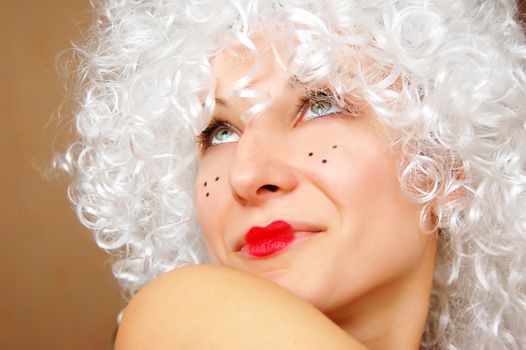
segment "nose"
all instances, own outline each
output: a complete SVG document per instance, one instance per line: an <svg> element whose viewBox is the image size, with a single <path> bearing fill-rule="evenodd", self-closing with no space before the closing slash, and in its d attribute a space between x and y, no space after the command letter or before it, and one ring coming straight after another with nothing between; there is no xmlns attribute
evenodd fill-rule
<svg viewBox="0 0 526 350"><path fill-rule="evenodd" d="M272 198L277 198L293 191L297 184L297 175L288 157L288 155L280 136L272 136L259 130L250 130L246 129L239 141L237 146L235 158L229 172L229 180L232 190L232 195L236 201L245 206L255 206L260 205Z"/></svg>

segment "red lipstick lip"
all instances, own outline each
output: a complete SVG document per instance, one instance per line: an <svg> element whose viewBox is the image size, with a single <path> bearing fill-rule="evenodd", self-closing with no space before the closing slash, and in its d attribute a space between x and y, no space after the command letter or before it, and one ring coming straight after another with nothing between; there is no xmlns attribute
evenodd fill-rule
<svg viewBox="0 0 526 350"><path fill-rule="evenodd" d="M256 257L263 257L284 249L295 241L298 233L300 235L319 233L326 230L326 227L297 221L276 220L265 226L254 226L247 231L243 239L239 241L235 248L236 252L254 249L258 250ZM273 248L266 249L270 243Z"/></svg>
<svg viewBox="0 0 526 350"><path fill-rule="evenodd" d="M287 222L283 220L276 220L264 227L256 226L252 227L245 235L245 240L247 244L254 243L260 241L270 239L279 236L292 233L293 229L292 225Z"/></svg>

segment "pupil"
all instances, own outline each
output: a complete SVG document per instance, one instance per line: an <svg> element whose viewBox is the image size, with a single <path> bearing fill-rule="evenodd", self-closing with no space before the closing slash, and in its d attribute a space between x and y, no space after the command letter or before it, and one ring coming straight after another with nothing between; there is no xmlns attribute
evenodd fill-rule
<svg viewBox="0 0 526 350"><path fill-rule="evenodd" d="M219 140L223 140L228 134L228 130L224 129L223 129L218 132L218 138Z"/></svg>

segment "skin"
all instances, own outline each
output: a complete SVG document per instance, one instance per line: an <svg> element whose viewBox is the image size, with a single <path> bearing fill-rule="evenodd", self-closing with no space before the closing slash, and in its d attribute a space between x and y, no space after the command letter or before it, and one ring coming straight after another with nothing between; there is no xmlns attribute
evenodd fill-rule
<svg viewBox="0 0 526 350"><path fill-rule="evenodd" d="M352 116L339 113L303 120L297 106L304 93L290 82L288 74L276 65L271 54L264 55L260 72L249 86L269 92L272 102L262 115L244 125L240 117L254 104L251 100L232 97L230 91L235 82L250 70L254 62L243 50L224 52L212 61L217 81L216 95L218 99L215 115L234 125L228 142L215 145L201 152L195 191L195 203L201 228L210 255L215 265L179 269L159 278L143 289L127 307L117 338L116 349L261 349L270 347L277 349L362 349L364 344L371 349L418 349L427 314L436 250L436 236L421 231L419 223L420 206L410 202L403 196L397 176L401 155L388 130L380 125L366 106L359 106L360 113ZM250 258L238 251L240 241L252 226L264 226L278 219L307 222L322 227L322 232L271 256L259 259Z"/></svg>
<svg viewBox="0 0 526 350"><path fill-rule="evenodd" d="M115 350L187 350L221 350L225 349L278 350L317 350L321 349L342 350L361 350L366 349L349 336L314 307L286 290L264 280L243 272L219 266L200 265L184 267L168 273L153 281L139 292L126 308L116 341Z"/></svg>
<svg viewBox="0 0 526 350"><path fill-rule="evenodd" d="M196 184L196 207L207 246L214 263L259 276L288 290L316 307L350 335L375 348L418 348L427 312L436 248L436 236L421 231L419 223L420 205L409 202L402 193L397 176L402 155L385 128L378 123L370 109L359 105L360 114L346 117L342 113L298 121L298 101L303 93L291 84L287 73L281 70L270 53L263 56L262 68L249 87L270 92L272 104L262 115L245 124L241 120L242 114L252 106L253 101L231 96L230 92L236 81L249 71L254 61L240 50L221 54L212 63L216 73L218 102L215 116L229 121L234 127L232 141L215 145L202 152ZM262 259L249 259L237 250L239 241L252 226L264 226L277 219L296 220L317 224L325 228L324 232L272 256Z"/></svg>

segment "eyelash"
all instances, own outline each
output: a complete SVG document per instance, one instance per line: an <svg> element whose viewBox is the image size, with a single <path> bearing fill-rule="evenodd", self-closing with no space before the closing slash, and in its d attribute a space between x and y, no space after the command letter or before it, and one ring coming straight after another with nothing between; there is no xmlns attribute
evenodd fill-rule
<svg viewBox="0 0 526 350"><path fill-rule="evenodd" d="M337 103L336 102L333 96L324 91L314 91L316 92L311 92L305 96L301 97L297 104L297 114L301 114L299 118L295 121L294 126L295 126L301 121L302 121L308 108L309 108L316 102L327 101L327 100L333 103Z"/></svg>
<svg viewBox="0 0 526 350"><path fill-rule="evenodd" d="M222 127L228 128L232 130L235 129L232 124L224 120L219 119L214 116L207 127L196 137L196 141L201 149L205 150L211 146L211 137L216 130ZM326 92L322 91L317 91L304 96L298 101L297 106L297 114L301 114L297 121L294 124L295 127L303 118L305 114L306 108L310 107L314 102L319 102L324 100L328 100L335 104L334 98ZM340 111L345 113L345 110Z"/></svg>
<svg viewBox="0 0 526 350"><path fill-rule="evenodd" d="M206 149L212 145L210 139L212 135L218 128L222 127L226 127L233 130L233 126L225 120L221 120L214 116L211 121L209 125L196 137L196 141L201 149Z"/></svg>

